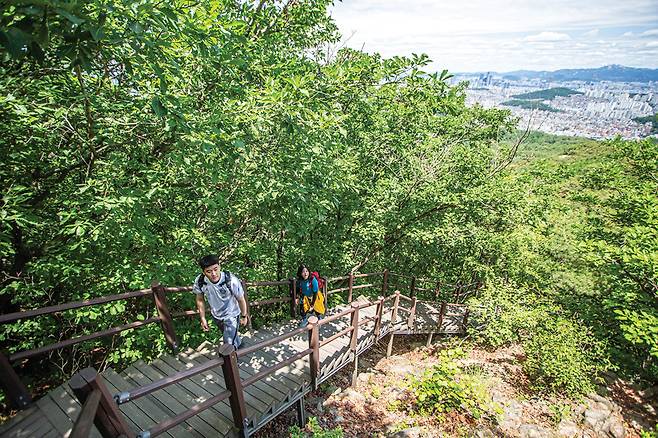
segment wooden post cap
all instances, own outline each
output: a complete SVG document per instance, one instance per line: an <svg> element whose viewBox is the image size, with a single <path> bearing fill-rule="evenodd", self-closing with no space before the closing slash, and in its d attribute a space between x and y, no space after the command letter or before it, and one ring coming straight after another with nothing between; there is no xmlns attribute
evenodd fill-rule
<svg viewBox="0 0 658 438"><path fill-rule="evenodd" d="M234 353L235 349L234 345L230 344L223 344L223 345L219 347L218 351L220 355L225 356L230 355L233 351Z"/></svg>
<svg viewBox="0 0 658 438"><path fill-rule="evenodd" d="M315 316L310 316L308 319L308 325L317 324L318 320L319 319Z"/></svg>

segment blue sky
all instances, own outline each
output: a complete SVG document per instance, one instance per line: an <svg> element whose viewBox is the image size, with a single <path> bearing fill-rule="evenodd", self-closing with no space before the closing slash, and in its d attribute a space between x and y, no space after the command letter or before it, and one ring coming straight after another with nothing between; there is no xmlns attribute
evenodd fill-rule
<svg viewBox="0 0 658 438"><path fill-rule="evenodd" d="M346 0L336 2L330 11L343 35L342 44L369 52L378 52L387 57L415 53L427 53L433 60L432 70L448 69L453 72L530 70L553 70L563 68L596 67L611 64L620 64L628 66L658 68L658 0L541 0L460 0Z"/></svg>

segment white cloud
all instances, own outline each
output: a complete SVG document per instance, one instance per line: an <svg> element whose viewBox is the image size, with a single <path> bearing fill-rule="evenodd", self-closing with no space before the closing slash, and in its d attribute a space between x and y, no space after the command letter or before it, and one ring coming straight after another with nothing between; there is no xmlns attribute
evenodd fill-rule
<svg viewBox="0 0 658 438"><path fill-rule="evenodd" d="M646 48L646 39L638 34L658 29L658 0L553 0L549 2L537 0L471 0L467 2L451 0L341 0L330 9L344 37L354 34L347 42L347 46L381 54L386 57L425 52L435 61L430 68L439 70L445 68L455 71L507 71L526 68L554 70L559 68L596 67L606 64L640 65L658 67L658 57L640 55L639 50L656 50ZM595 51L605 55L592 56Z"/></svg>
<svg viewBox="0 0 658 438"><path fill-rule="evenodd" d="M658 47L658 41L651 41L646 44L645 47L650 48Z"/></svg>
<svg viewBox="0 0 658 438"><path fill-rule="evenodd" d="M532 42L550 42L563 41L567 41L571 39L569 35L564 33L552 32L541 32L541 33L523 38L523 41Z"/></svg>
<svg viewBox="0 0 658 438"><path fill-rule="evenodd" d="M645 37L649 37L658 36L658 29L650 29L652 30L648 30L641 33L640 36Z"/></svg>

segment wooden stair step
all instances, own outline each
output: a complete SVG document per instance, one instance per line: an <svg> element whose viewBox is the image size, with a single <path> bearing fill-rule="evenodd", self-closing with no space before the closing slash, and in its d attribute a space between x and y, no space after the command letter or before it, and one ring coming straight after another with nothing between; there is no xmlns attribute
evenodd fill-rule
<svg viewBox="0 0 658 438"><path fill-rule="evenodd" d="M180 388L191 396L193 401L192 405L200 403L222 392L223 388L220 387L213 382L207 382L203 374L180 381L177 384ZM228 399L226 399L208 408L207 411L214 415L218 416L223 423L233 424L232 414ZM179 370L173 367L166 361L158 359L148 364L156 371L163 375L173 375ZM252 409L249 405L247 409Z"/></svg>
<svg viewBox="0 0 658 438"><path fill-rule="evenodd" d="M171 417L173 417L185 411L190 407L195 404L193 398L182 389L174 384L145 396L149 398L165 412L169 412ZM207 410L185 421L186 423L200 435L206 437L211 436L215 436L219 433L224 434L229 430L231 425L224 422L218 425L220 416L213 416L213 419L208 418ZM140 360L120 374L130 383L136 386L145 385L164 377L159 373L154 371L154 369Z"/></svg>
<svg viewBox="0 0 658 438"><path fill-rule="evenodd" d="M135 401L120 405L119 408L126 417L133 422L136 432L148 430L156 424L171 417L150 400L144 397ZM111 368L105 370L102 375L106 383L111 394L132 389L130 385L118 374ZM166 432L164 436L189 436L185 427L179 425Z"/></svg>

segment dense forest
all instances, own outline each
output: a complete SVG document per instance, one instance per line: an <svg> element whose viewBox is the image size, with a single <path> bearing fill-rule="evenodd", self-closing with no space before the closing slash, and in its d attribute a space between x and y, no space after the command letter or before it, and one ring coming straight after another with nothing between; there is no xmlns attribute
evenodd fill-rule
<svg viewBox="0 0 658 438"><path fill-rule="evenodd" d="M327 10L332 1L242 2L231 0L172 1L128 0L122 2L46 0L3 4L0 19L0 103L2 203L0 213L0 304L5 313L148 287L154 278L168 285L188 285L198 270L195 259L208 252L219 253L223 266L250 280L291 278L301 260L328 276L387 269L434 279L445 284L478 284L471 301L482 305L478 320L488 324L472 336L488 346L521 343L527 356L524 367L538 390L577 394L590 391L598 371L613 370L628 378L655 384L658 379L658 151L655 140L594 142L518 131L509 111L465 105L465 84L449 85L449 72L427 72L428 56L390 57L339 47L340 36ZM88 363L120 367L139 358L153 358L166 349L160 328L152 326L17 364L18 373L36 390L45 382L60 381ZM152 315L154 304L119 301L92 309L80 309L0 327L0 347L10 353ZM204 338L195 319L176 323L183 345L194 345ZM173 304L192 309L193 298L182 296Z"/></svg>

